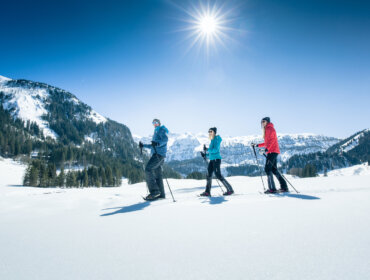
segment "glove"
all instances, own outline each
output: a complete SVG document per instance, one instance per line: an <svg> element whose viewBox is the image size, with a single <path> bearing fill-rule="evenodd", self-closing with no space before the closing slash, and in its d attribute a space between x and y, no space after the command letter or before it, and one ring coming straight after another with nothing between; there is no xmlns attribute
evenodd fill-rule
<svg viewBox="0 0 370 280"><path fill-rule="evenodd" d="M208 149L204 143L203 150L204 151L206 152Z"/></svg>
<svg viewBox="0 0 370 280"><path fill-rule="evenodd" d="M206 156L207 155L203 152L200 152L201 155L204 159Z"/></svg>
<svg viewBox="0 0 370 280"><path fill-rule="evenodd" d="M155 141L151 141L151 145L154 147L159 146L159 143Z"/></svg>
<svg viewBox="0 0 370 280"><path fill-rule="evenodd" d="M258 151L260 155L264 155L265 152L267 152L267 149L259 149L259 151Z"/></svg>
<svg viewBox="0 0 370 280"><path fill-rule="evenodd" d="M144 146L142 142L140 140L139 144L139 148L142 149Z"/></svg>

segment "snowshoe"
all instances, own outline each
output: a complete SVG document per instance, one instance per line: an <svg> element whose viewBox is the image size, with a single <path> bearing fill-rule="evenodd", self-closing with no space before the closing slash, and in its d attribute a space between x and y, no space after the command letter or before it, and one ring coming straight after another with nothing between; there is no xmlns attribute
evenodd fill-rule
<svg viewBox="0 0 370 280"><path fill-rule="evenodd" d="M201 193L199 196L205 197L209 197L212 195L210 193L205 191L206 192Z"/></svg>
<svg viewBox="0 0 370 280"><path fill-rule="evenodd" d="M268 194L273 194L278 192L275 190L268 189L263 193Z"/></svg>
<svg viewBox="0 0 370 280"><path fill-rule="evenodd" d="M232 191L227 191L223 193L223 196L228 196L234 194L234 193L233 189Z"/></svg>
<svg viewBox="0 0 370 280"><path fill-rule="evenodd" d="M160 196L159 192L158 194L150 194L143 199L147 201L152 201L157 200Z"/></svg>

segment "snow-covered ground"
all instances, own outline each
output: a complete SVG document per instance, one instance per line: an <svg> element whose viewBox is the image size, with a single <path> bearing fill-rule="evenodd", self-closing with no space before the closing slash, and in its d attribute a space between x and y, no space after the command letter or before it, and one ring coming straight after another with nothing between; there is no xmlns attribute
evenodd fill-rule
<svg viewBox="0 0 370 280"><path fill-rule="evenodd" d="M362 164L356 165L350 167L333 170L328 172L327 175L330 176L345 176L366 175L370 175L370 166L366 163Z"/></svg>
<svg viewBox="0 0 370 280"><path fill-rule="evenodd" d="M19 187L23 182L23 178L26 167L26 166L18 162L11 159L7 159L0 157L0 186L14 185L18 185ZM0 207L1 209L1 204Z"/></svg>
<svg viewBox="0 0 370 280"><path fill-rule="evenodd" d="M368 279L370 272L370 175L344 175L302 179L288 178L301 193L282 196L269 196L259 194L262 188L260 178L240 177L228 178L238 194L227 198L220 196L220 189L214 181L213 198L200 198L196 196L203 190L204 181L188 180L169 180L177 202L173 203L168 192L168 199L150 203L142 201L141 196L146 194L146 184L124 185L119 188L59 189L48 189L20 187L24 167L9 160L0 160L0 279L12 280L73 279L213 279L300 279Z"/></svg>

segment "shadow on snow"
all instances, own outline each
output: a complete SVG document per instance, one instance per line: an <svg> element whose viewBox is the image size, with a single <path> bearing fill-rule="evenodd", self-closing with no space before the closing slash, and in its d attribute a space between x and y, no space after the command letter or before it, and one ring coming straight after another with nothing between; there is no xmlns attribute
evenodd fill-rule
<svg viewBox="0 0 370 280"><path fill-rule="evenodd" d="M187 192L191 192L199 190L202 190L206 188L204 187L192 187L190 188L185 188L177 189L176 192L187 193Z"/></svg>
<svg viewBox="0 0 370 280"><path fill-rule="evenodd" d="M220 196L216 196L218 197L205 197L206 199L201 203L207 203L207 202L212 205L219 204L221 204L228 201L224 198L226 197Z"/></svg>
<svg viewBox="0 0 370 280"><path fill-rule="evenodd" d="M138 203L131 205L122 207L108 208L102 210L104 210L119 209L113 212L107 213L100 215L101 216L109 216L117 214L126 213L131 212L138 211L142 210L150 205L150 203L149 201L146 201Z"/></svg>
<svg viewBox="0 0 370 280"><path fill-rule="evenodd" d="M99 216L103 216L101 217L108 216L119 214L133 212L142 210L147 207L152 203L148 201L144 201L144 202L137 203L132 205L122 207L106 208L102 210L109 210L116 209L118 210L108 213L106 213ZM276 196L286 197L290 197L299 199L308 200L316 200L320 199L319 197L302 194L297 194L288 193L284 194L276 194ZM228 201L229 200L226 200L224 196L216 196L214 197L203 197L204 199L205 200L201 202L203 203L207 203L211 205L214 205L221 204Z"/></svg>
<svg viewBox="0 0 370 280"><path fill-rule="evenodd" d="M319 197L313 196L302 194L283 193L279 194L275 194L278 196L289 197L300 199L307 200L317 200L321 198Z"/></svg>

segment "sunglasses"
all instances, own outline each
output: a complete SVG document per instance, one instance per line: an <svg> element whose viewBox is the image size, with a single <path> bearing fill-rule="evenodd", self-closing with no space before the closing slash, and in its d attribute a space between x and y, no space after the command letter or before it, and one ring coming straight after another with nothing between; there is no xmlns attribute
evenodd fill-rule
<svg viewBox="0 0 370 280"><path fill-rule="evenodd" d="M213 131L208 131L209 134L213 133Z"/></svg>
<svg viewBox="0 0 370 280"><path fill-rule="evenodd" d="M152 124L159 124L159 122L155 121L156 122L152 122Z"/></svg>

